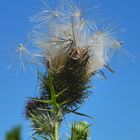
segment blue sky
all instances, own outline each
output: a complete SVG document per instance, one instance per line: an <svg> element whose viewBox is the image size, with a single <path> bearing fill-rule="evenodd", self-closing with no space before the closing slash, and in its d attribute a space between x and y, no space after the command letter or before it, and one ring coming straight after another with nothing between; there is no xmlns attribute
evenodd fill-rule
<svg viewBox="0 0 140 140"><path fill-rule="evenodd" d="M140 10L140 0L116 0L118 1L110 0L97 0L94 3L94 0L90 0L90 5L98 4L101 5L100 12L104 15L103 17L108 19L112 22L120 26L115 30L125 29L125 32L118 32L121 38L124 42L124 48L133 55L130 55L122 50L118 54L111 63L116 72L112 74L106 71L107 78L106 82L97 78L93 80L94 86L96 87L86 103L82 105L81 111L95 117L94 120L86 119L89 122L93 124L91 132L92 132L92 140L139 140L140 138L140 78L140 54L140 20L139 16ZM39 0L4 0L0 2L0 100L0 139L3 140L4 138L4 133L8 130L13 126L19 124L23 125L23 140L30 140L30 134L29 124L24 117L23 113L24 111L24 106L28 97L33 96L35 92L35 88L37 80L35 73L29 71L23 74L15 74L14 70L6 71L11 58L9 54L11 50L15 47L21 42L25 43L27 40L27 35L31 28L31 24L28 18L36 12L41 6ZM65 120L66 124L69 124L70 121L82 119L78 117L73 116ZM131 56L134 55L135 57Z"/></svg>

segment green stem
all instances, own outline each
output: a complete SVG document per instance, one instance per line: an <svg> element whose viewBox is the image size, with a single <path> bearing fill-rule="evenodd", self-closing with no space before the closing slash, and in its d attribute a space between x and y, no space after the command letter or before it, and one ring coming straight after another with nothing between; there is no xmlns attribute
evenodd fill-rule
<svg viewBox="0 0 140 140"><path fill-rule="evenodd" d="M59 131L58 133L59 127L59 123L56 122L55 127L55 128L54 132L55 130L54 134L55 136L54 135L55 139L55 140L59 140Z"/></svg>

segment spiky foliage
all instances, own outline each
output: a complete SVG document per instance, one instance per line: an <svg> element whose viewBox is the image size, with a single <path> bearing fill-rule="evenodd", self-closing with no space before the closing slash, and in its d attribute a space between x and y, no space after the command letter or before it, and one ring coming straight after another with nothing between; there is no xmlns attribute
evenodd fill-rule
<svg viewBox="0 0 140 140"><path fill-rule="evenodd" d="M51 74L49 71L48 76L42 74L41 76L42 78L40 79L45 79L40 83L42 84L41 89L43 90L41 93L40 97L36 98L31 98L27 103L25 112L26 116L31 122L34 134L35 135L47 136L47 137L51 138L55 136L56 128L56 127L60 128L59 127L66 113L71 113L69 112L79 115L88 117L90 116L77 112L77 108L73 110L68 109L67 107L69 103L69 97L68 99L63 97L63 100L60 102L61 97L65 95L65 91L67 91L67 88L62 90L61 92L57 92L57 90L55 90L55 86L52 84L55 83L51 76ZM46 91L47 89L47 94L46 95ZM45 87L46 89L44 89Z"/></svg>
<svg viewBox="0 0 140 140"><path fill-rule="evenodd" d="M7 131L6 136L5 140L21 140L21 127L19 126L14 128L12 128L8 133Z"/></svg>
<svg viewBox="0 0 140 140"><path fill-rule="evenodd" d="M74 122L76 123L72 124L71 131L71 138L70 136L69 140L88 140L89 136L89 129L90 125L86 122Z"/></svg>

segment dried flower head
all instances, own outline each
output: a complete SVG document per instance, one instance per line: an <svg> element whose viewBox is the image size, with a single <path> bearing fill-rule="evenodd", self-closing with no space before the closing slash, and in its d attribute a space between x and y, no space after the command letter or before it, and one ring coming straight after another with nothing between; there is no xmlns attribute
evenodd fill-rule
<svg viewBox="0 0 140 140"><path fill-rule="evenodd" d="M110 58L113 54L114 50L120 49L121 43L108 32L98 29L98 24L95 23L96 19L93 19L94 23L90 19L92 18L86 18L86 13L82 12L79 7L78 7L71 1L63 0L63 4L59 3L51 8L47 5L45 10L40 12L31 18L32 21L36 23L33 29L32 36L32 40L43 52L42 56L44 57L44 61L41 62L46 65L44 65L47 74L44 74L43 78L40 79L41 83L41 97L50 98L50 92L47 84L48 78L48 72L50 72L53 80L53 84L57 93L58 93L66 89L64 93L57 100L59 104L67 100L66 108L72 108L83 102L86 98L89 93L88 89L90 80L93 74L97 73L106 78L104 74L101 70L104 67L108 68L109 70L113 72L108 63ZM26 51L22 47L18 49L23 51Z"/></svg>
<svg viewBox="0 0 140 140"><path fill-rule="evenodd" d="M61 8L49 9L46 10L41 12L35 16L33 16L32 20L37 22L37 24L34 29L33 34L33 40L37 45L39 47L44 49L46 53L44 55L49 61L54 62L57 67L62 66L65 61L64 62L66 55L66 50L70 48L71 43L73 43L75 49L76 48L78 49L76 50L88 49L89 57L88 72L91 73L97 72L99 70L103 67L107 65L109 60L112 55L112 50L116 50L120 48L121 46L120 42L109 34L109 33L105 31L101 31L95 23L90 22L90 20L84 18L85 14L83 17L81 10L72 3L67 1L66 0L62 7ZM61 61L55 61L59 59Z"/></svg>

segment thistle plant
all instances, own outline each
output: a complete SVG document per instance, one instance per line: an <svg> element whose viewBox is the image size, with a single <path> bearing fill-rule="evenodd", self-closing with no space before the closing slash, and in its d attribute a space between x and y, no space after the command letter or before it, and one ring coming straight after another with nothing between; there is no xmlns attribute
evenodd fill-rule
<svg viewBox="0 0 140 140"><path fill-rule="evenodd" d="M97 73L101 76L105 78L105 74L101 69L106 68L112 72L114 71L111 68L108 63L114 51L121 48L121 43L117 39L112 36L110 32L104 30L97 25L101 23L99 23L94 19L91 20L92 17L86 16L88 10L84 12L81 11L79 7L75 5L72 1L56 1L57 4L52 6L52 8L47 5L45 10L40 12L30 19L35 23L30 38L33 43L37 46L40 53L30 54L25 46L21 45L16 52L27 57L26 61L31 64L35 65L38 71L39 79L39 87L40 91L37 97L30 97L25 108L25 113L26 117L31 123L33 130L33 139L38 140L36 139L42 138L46 140L60 140L59 130L66 114L73 113L79 115L88 116L88 115L77 112L80 106L88 97L91 93L89 89L92 87L91 80ZM89 129L90 125L85 122L75 122L71 128L71 136L67 139L72 140L85 140L89 139ZM22 61L22 65L24 66L24 61Z"/></svg>

